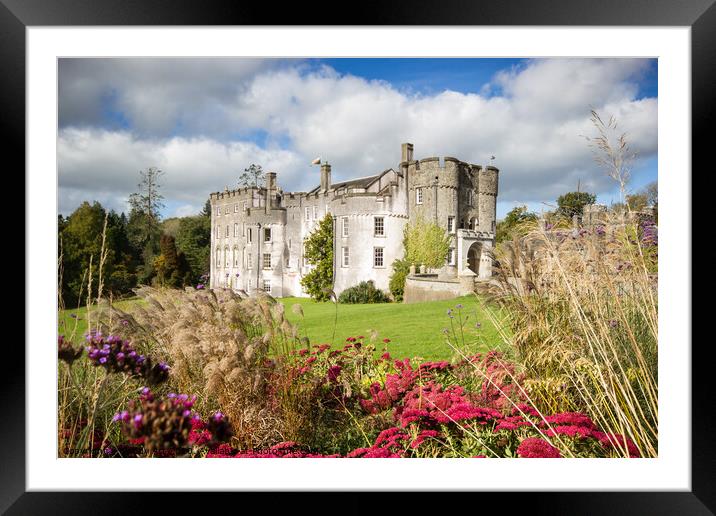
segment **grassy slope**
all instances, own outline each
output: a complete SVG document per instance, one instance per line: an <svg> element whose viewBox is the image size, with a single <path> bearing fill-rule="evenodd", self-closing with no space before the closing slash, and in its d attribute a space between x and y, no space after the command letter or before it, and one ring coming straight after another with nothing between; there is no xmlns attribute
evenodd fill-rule
<svg viewBox="0 0 716 516"><path fill-rule="evenodd" d="M483 351L497 347L500 340L496 330L481 310L475 296L467 296L453 300L408 304L393 303L383 304L353 305L339 304L334 345L344 344L346 337L363 335L369 337L371 328L379 333L376 346L381 350L383 337L391 339L388 349L394 358L419 357L430 360L447 359L453 354L453 350L446 342L445 328L451 329L451 320L447 314L448 309L455 309L456 304L462 304L462 317L468 316L464 331L464 341L471 351ZM334 303L319 303L303 298L285 298L280 300L285 304L288 319L299 325L301 336L308 336L312 343L330 343L334 329L335 307ZM292 308L293 304L301 304L305 317L295 314ZM457 317L452 321L461 343ZM481 323L481 329L475 329L475 321Z"/></svg>
<svg viewBox="0 0 716 516"><path fill-rule="evenodd" d="M450 336L454 335L451 329L451 320L447 313L448 309L455 309L456 304L463 304L461 315L468 318L464 328L464 342L470 351L477 352L498 347L500 340L494 327L480 309L477 299L472 295L452 300L409 304L396 303L359 305L338 304L338 317L333 343L335 347L342 346L347 337L364 335L368 340L372 329L378 332L376 347L382 351L384 337L390 339L388 350L394 358L419 357L428 360L450 359L454 351L446 342L445 328L450 329ZM299 326L301 336L308 336L312 344L330 343L334 329L335 307L334 303L317 303L307 298L284 298L279 300L286 306L287 319ZM67 336L74 335L74 341L80 341L87 330L85 308L61 311L58 317L60 334ZM128 309L139 300L135 298L114 303L122 309ZM291 307L296 304L302 305L304 318L295 313ZM455 311L454 328L461 344L458 318ZM475 321L481 323L481 328L475 329ZM77 320L71 314L77 315Z"/></svg>

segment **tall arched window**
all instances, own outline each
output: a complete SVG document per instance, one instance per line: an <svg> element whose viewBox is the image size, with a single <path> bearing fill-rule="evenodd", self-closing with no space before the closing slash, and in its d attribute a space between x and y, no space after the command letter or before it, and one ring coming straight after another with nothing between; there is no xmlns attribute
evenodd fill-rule
<svg viewBox="0 0 716 516"><path fill-rule="evenodd" d="M234 246L233 251L233 263L234 267L238 267L239 265L239 253L238 246Z"/></svg>
<svg viewBox="0 0 716 516"><path fill-rule="evenodd" d="M221 263L221 252L220 248L217 248L216 251L215 263L216 267L220 267Z"/></svg>
<svg viewBox="0 0 716 516"><path fill-rule="evenodd" d="M228 268L230 263L229 260L229 248L227 245L224 250L224 264L225 268Z"/></svg>

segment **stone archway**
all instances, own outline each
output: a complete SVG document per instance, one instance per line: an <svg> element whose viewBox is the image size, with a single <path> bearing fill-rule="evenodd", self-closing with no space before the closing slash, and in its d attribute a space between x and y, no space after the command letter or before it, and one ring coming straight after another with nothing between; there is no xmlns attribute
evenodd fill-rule
<svg viewBox="0 0 716 516"><path fill-rule="evenodd" d="M467 254L468 267L471 271L477 275L479 275L480 263L482 252L482 243L478 242L474 242L470 247Z"/></svg>

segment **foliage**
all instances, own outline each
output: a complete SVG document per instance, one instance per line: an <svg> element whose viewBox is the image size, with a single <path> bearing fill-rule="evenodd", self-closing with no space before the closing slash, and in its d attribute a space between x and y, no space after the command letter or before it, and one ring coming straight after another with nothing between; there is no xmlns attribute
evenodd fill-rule
<svg viewBox="0 0 716 516"><path fill-rule="evenodd" d="M312 267L310 271L301 278L301 284L304 290L316 301L326 301L330 299L333 285L333 257L333 218L327 214L318 224L314 230L304 241L304 258Z"/></svg>
<svg viewBox="0 0 716 516"><path fill-rule="evenodd" d="M527 211L527 206L515 206L505 217L502 221L498 222L496 226L496 243L498 244L510 238L513 233L523 233L529 225L528 222L536 222L537 218L536 214Z"/></svg>
<svg viewBox="0 0 716 516"><path fill-rule="evenodd" d="M240 176L239 180L239 184L243 186L250 187L257 187L262 186L263 182L265 179L265 174L262 169L261 165L257 165L252 163L248 168L244 169L244 173Z"/></svg>
<svg viewBox="0 0 716 516"><path fill-rule="evenodd" d="M155 274L154 263L155 258L159 251L159 241L161 233L159 210L164 206L162 202L163 196L160 192L160 185L159 181L164 172L154 167L139 172L141 179L138 185L138 191L130 195L128 200L130 207L130 212L128 224L128 235L134 247L141 250L142 256L142 264L139 271L138 279L140 283L148 283Z"/></svg>
<svg viewBox="0 0 716 516"><path fill-rule="evenodd" d="M58 231L61 259L61 299L69 306L75 306L89 294L96 297L100 283L112 295L123 295L129 292L136 282L135 272L138 254L129 241L127 233L127 221L124 215L118 215L114 212L108 212L97 202L91 204L84 202L68 217L58 219ZM99 274L99 266L102 255L104 259L101 282ZM90 279L93 286L93 292L87 293L87 284ZM92 269L90 278L90 261L92 261ZM106 252L102 253L103 241Z"/></svg>
<svg viewBox="0 0 716 516"><path fill-rule="evenodd" d="M414 264L417 266L424 264L427 268L438 268L445 265L449 250L451 241L450 237L445 230L435 223L427 221L424 218L420 217L405 226L403 242L405 251L404 259L410 264Z"/></svg>
<svg viewBox="0 0 716 516"><path fill-rule="evenodd" d="M658 443L658 370L657 366L658 312L657 281L658 247L656 227L653 222L623 223L623 219L616 218L589 229L573 230L554 229L545 231L538 228L498 250L497 280L493 285L481 287L481 292L500 304L507 314L508 327L503 339L514 351L517 362L526 370L524 388L541 411L583 411L607 432L622 433L630 438L643 456L656 456Z"/></svg>
<svg viewBox="0 0 716 516"><path fill-rule="evenodd" d="M156 272L155 283L161 286L178 287L186 286L191 283L191 272L186 259L183 253L177 251L174 237L166 234L162 234L160 240L160 250L161 254L154 259L154 268Z"/></svg>
<svg viewBox="0 0 716 516"><path fill-rule="evenodd" d="M361 282L354 286L346 289L341 293L338 299L339 302L345 304L359 304L384 303L391 301L382 290L376 288L373 281L370 280Z"/></svg>
<svg viewBox="0 0 716 516"><path fill-rule="evenodd" d="M395 302L401 302L403 299L405 284L406 279L409 273L410 263L405 259L395 259L392 264L392 273L389 280L389 289Z"/></svg>
<svg viewBox="0 0 716 516"><path fill-rule="evenodd" d="M203 274L205 274L209 272L211 218L203 215L181 218L179 224L176 236L176 244L177 250L184 254L191 271L191 282L198 282Z"/></svg>
<svg viewBox="0 0 716 516"><path fill-rule="evenodd" d="M560 216L571 219L575 215L581 217L583 213L583 209L585 205L592 204L596 201L596 195L585 192L569 192L558 197L557 202L558 206L557 213Z"/></svg>

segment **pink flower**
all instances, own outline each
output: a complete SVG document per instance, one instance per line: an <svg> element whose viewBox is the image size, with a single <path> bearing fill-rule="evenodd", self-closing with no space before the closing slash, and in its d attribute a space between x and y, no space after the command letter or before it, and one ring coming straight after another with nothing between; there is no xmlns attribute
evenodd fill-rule
<svg viewBox="0 0 716 516"><path fill-rule="evenodd" d="M526 458L560 458L561 456L559 450L541 438L531 437L523 440L517 448L517 453L519 457Z"/></svg>

